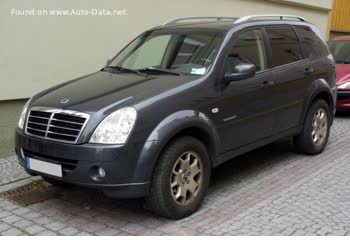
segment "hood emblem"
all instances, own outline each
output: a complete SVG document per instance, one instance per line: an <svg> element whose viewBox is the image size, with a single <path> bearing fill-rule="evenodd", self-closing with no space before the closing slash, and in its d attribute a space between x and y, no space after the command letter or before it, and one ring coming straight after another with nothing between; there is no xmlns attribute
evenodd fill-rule
<svg viewBox="0 0 350 240"><path fill-rule="evenodd" d="M65 99L61 99L60 102L61 104L65 104L69 102L71 100L68 98L63 98Z"/></svg>

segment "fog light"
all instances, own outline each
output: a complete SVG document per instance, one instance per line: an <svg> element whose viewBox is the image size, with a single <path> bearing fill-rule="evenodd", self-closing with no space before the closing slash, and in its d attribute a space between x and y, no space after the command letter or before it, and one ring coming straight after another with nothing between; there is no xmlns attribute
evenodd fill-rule
<svg viewBox="0 0 350 240"><path fill-rule="evenodd" d="M104 169L101 167L99 167L98 170L98 176L102 178L105 177L106 174Z"/></svg>
<svg viewBox="0 0 350 240"><path fill-rule="evenodd" d="M101 167L97 166L92 166L94 167L91 167L89 171L89 175L94 181L98 181L99 182L103 180L103 179L106 175L106 174L105 170Z"/></svg>

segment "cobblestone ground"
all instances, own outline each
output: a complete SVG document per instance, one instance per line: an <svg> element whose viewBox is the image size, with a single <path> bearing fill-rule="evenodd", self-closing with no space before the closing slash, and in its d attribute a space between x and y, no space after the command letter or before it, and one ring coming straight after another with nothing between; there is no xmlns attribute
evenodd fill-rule
<svg viewBox="0 0 350 240"><path fill-rule="evenodd" d="M0 235L7 235L350 235L350 114L336 117L329 144L324 153L317 156L300 155L292 152L289 141L284 141L270 145L239 157L214 170L209 193L201 209L190 217L177 221L161 218L153 215L142 208L142 202L138 200L114 200L104 197L99 191L75 188L62 189L63 196L25 207L21 207L4 200L0 200ZM13 158L0 159L1 185L27 177L16 165Z"/></svg>

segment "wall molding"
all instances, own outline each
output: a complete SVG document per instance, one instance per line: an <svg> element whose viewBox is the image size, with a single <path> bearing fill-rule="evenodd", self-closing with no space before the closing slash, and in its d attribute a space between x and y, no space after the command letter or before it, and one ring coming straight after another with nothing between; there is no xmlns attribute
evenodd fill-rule
<svg viewBox="0 0 350 240"><path fill-rule="evenodd" d="M331 11L332 9L332 0L313 0L315 1L307 0L269 0L267 1L271 1L279 3L282 3L290 5L298 6L311 9L326 11Z"/></svg>

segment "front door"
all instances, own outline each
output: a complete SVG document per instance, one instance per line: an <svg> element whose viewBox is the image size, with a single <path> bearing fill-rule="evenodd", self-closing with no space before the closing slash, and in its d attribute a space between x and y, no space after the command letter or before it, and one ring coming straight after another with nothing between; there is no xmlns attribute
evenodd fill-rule
<svg viewBox="0 0 350 240"><path fill-rule="evenodd" d="M226 58L225 67L227 69L223 72L231 72L234 66L243 63L247 63L254 64L257 72L255 76L251 78L233 82L229 84L222 86L218 106L218 112L215 116L215 121L217 125L221 143L221 154L260 140L272 135L272 131L275 121L273 110L277 103L273 102L272 94L274 81L273 77L267 68L266 50L261 30L249 30L242 33L237 37L234 40Z"/></svg>

